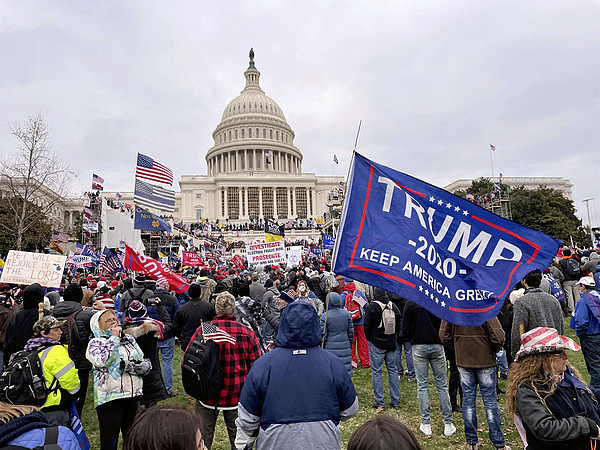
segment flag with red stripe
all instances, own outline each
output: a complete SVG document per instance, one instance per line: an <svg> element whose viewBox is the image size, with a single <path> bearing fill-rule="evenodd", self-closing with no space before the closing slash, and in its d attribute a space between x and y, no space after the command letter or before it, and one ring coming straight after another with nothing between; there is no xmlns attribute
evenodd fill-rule
<svg viewBox="0 0 600 450"><path fill-rule="evenodd" d="M136 171L136 178L141 178L161 183L167 184L171 186L173 183L173 175L172 170L162 164L159 163L152 158L148 156L138 153Z"/></svg>

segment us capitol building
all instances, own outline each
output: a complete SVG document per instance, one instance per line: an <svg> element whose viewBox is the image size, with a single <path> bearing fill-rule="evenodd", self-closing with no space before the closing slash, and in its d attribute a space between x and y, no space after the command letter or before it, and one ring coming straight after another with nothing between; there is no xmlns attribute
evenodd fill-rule
<svg viewBox="0 0 600 450"><path fill-rule="evenodd" d="M260 86L260 73L255 66L253 49L251 50L249 65L244 73L245 89L227 105L213 134L214 145L206 153L208 175L183 175L179 182L181 193L177 195L173 220L186 223L198 221L203 218L224 220L246 222L251 219L272 218L281 220L322 218L327 209L327 197L334 188L338 188L344 177L328 177L302 172L302 153L294 144L295 135L279 105L264 93Z"/></svg>

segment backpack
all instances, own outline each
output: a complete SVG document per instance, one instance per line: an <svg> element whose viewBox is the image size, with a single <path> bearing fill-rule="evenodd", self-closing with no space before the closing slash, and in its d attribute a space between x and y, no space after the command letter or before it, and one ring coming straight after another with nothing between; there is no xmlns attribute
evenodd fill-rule
<svg viewBox="0 0 600 450"><path fill-rule="evenodd" d="M319 285L324 299L326 296L330 291L330 287L328 282L326 278L322 276L321 276L319 281Z"/></svg>
<svg viewBox="0 0 600 450"><path fill-rule="evenodd" d="M383 334L388 335L394 334L396 325L395 314L393 310L393 304L390 300L387 304L374 300L382 309L382 318L380 323L379 328L383 328Z"/></svg>
<svg viewBox="0 0 600 450"><path fill-rule="evenodd" d="M40 348L30 351L22 350L12 355L0 378L0 401L16 405L22 404L40 407L45 403L49 393L58 389L58 380L54 378L49 388L46 387L46 382L43 371L42 364L38 355ZM48 345L44 349L52 347L54 345Z"/></svg>
<svg viewBox="0 0 600 450"><path fill-rule="evenodd" d="M581 268L578 262L572 258L570 258L566 260L566 271L569 276L573 277L577 277L581 276Z"/></svg>
<svg viewBox="0 0 600 450"><path fill-rule="evenodd" d="M223 386L223 375L220 367L219 352L219 346L212 340L205 341L202 334L198 333L190 343L184 354L182 362L182 382L185 392L190 396L205 403L217 397Z"/></svg>
<svg viewBox="0 0 600 450"><path fill-rule="evenodd" d="M137 300L144 305L147 306L147 300L143 300L143 295L147 289L143 287L140 287L141 289L137 295L133 295L133 289L137 288L139 287L135 287L127 290L129 294L129 298L124 306L123 310L126 314L130 304L135 300Z"/></svg>
<svg viewBox="0 0 600 450"><path fill-rule="evenodd" d="M43 444L32 448L15 445L9 445L1 447L0 450L60 450L63 448L58 445L59 432L59 428L57 426L45 428L45 436Z"/></svg>
<svg viewBox="0 0 600 450"><path fill-rule="evenodd" d="M362 309L357 301L353 297L353 293L347 290L345 300L345 307L349 312L352 319L355 322L359 321L363 316Z"/></svg>
<svg viewBox="0 0 600 450"><path fill-rule="evenodd" d="M87 342L81 339L75 318L80 311L77 311L67 316L56 319L67 321L60 327L63 333L61 341L68 345L67 346L69 356L76 364L86 359Z"/></svg>

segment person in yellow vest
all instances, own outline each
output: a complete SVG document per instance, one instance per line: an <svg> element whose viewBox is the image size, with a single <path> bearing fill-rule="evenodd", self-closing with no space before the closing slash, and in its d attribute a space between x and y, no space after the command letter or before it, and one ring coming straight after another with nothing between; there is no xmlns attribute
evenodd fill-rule
<svg viewBox="0 0 600 450"><path fill-rule="evenodd" d="M80 383L77 369L68 354L67 348L59 343L62 333L60 327L66 322L51 316L44 316L33 325L34 335L27 343L24 350L29 351L37 351L42 367L47 388L50 390L46 401L41 408L51 426L68 425L70 417L69 409L71 404L80 388Z"/></svg>

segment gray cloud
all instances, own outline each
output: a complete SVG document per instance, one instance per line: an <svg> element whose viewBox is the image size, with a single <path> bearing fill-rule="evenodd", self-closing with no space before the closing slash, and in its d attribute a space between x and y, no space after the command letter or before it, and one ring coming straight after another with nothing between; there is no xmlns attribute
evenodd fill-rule
<svg viewBox="0 0 600 450"><path fill-rule="evenodd" d="M227 103L243 89L248 48L253 45L264 91L279 103L296 134L296 144L304 153L304 171L345 176L359 120L364 120L358 149L370 158L441 186L459 178L490 175L489 141L498 146L494 156L495 171L517 176L540 175L568 177L574 184L575 207L584 212L581 199L600 196L591 178L599 141L600 79L600 3L592 1L422 2L377 1L373 2L198 2L194 1L80 2L10 1L4 2L0 22L0 52L5 57L0 82L0 125L0 152L7 155L17 147L9 131L9 123L40 111L47 117L55 147L81 176L73 182L76 190L88 189L92 171L104 176L108 190L131 190L136 151L144 152L171 166L176 175L206 173L205 153L212 145L212 134ZM332 163L333 153L342 161L338 166Z"/></svg>

